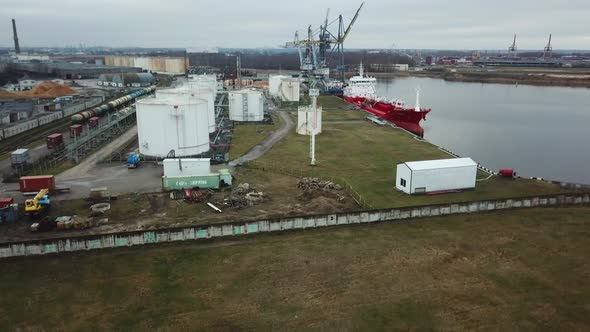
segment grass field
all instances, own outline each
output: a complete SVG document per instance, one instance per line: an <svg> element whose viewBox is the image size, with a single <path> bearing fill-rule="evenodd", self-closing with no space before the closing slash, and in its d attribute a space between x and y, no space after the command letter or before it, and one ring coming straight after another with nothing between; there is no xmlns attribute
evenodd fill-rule
<svg viewBox="0 0 590 332"><path fill-rule="evenodd" d="M589 208L574 208L521 210L423 219L412 223L386 223L313 230L283 234L240 237L233 240L153 246L1 261L0 269L0 330L279 330L346 330L369 331L414 330L514 330L581 331L590 329L589 280L590 225L587 219Z"/></svg>
<svg viewBox="0 0 590 332"><path fill-rule="evenodd" d="M260 125L250 124L238 125L234 127L233 135L231 145L229 152L230 156L230 160L237 158L248 152L251 149L259 143L273 131L277 129L280 125L280 119L281 118L272 113L273 125Z"/></svg>
<svg viewBox="0 0 590 332"><path fill-rule="evenodd" d="M287 137L277 144L264 156L259 161L268 167L277 166L286 167L323 177L343 178L348 182L375 208L395 207L413 205L511 197L556 193L561 190L558 186L541 182L528 180L511 180L495 177L478 183L475 190L461 193L431 196L409 196L395 190L395 169L397 163L406 161L451 158L432 144L417 140L401 130L379 126L366 122L356 122L350 123L324 123L322 133L316 137L316 151L317 167L309 166L309 137L290 132ZM343 114L359 114L362 112L348 111L339 111ZM481 173L479 178L485 178L486 174Z"/></svg>
<svg viewBox="0 0 590 332"><path fill-rule="evenodd" d="M323 95L318 97L318 105L323 107L321 108L330 110L335 109L340 110L343 109L353 109L354 107L350 104L346 102L342 99L332 95Z"/></svg>

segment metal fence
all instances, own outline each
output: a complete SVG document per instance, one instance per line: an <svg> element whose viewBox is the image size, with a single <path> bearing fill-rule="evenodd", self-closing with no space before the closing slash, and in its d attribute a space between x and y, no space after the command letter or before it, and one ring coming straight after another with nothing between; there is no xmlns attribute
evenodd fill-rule
<svg viewBox="0 0 590 332"><path fill-rule="evenodd" d="M204 239L274 232L281 232L302 229L381 222L395 222L418 218L493 211L519 208L548 207L580 205L588 205L590 201L590 193L582 194L567 194L496 200L490 200L389 209L369 210L341 213L267 219L254 221L239 221L220 224L216 224L169 228L154 230L127 232L30 241L0 244L0 258L50 254L151 244Z"/></svg>

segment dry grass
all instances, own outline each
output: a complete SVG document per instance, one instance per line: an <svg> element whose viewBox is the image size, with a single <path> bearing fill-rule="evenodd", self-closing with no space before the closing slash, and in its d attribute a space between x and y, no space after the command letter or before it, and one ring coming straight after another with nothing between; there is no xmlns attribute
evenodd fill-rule
<svg viewBox="0 0 590 332"><path fill-rule="evenodd" d="M590 228L587 220L588 208L564 208L511 211L424 219L413 223L387 223L304 231L285 234L240 237L233 240L144 247L2 261L0 265L0 330L243 330L434 330L549 330L580 331L590 329L590 310L588 306L590 266L588 260Z"/></svg>
<svg viewBox="0 0 590 332"><path fill-rule="evenodd" d="M235 159L245 154L255 146L258 144L272 132L280 127L280 117L272 113L273 124L269 125L245 124L237 125L234 127L231 145L229 152L230 156L230 159Z"/></svg>
<svg viewBox="0 0 590 332"><path fill-rule="evenodd" d="M556 193L561 191L559 186L536 181L524 180L513 181L495 177L487 181L479 182L475 190L456 194L429 196L409 196L395 190L395 173L397 163L407 161L450 158L449 156L430 143L419 141L402 131L388 127L382 127L366 122L344 123L346 122L332 123L323 123L323 131L316 139L316 151L317 167L309 166L309 137L296 134L293 130L258 161L270 165L278 165L299 171L312 173L322 177L344 178L375 208L398 207L404 206L513 197ZM486 177L485 173L480 175L481 179Z"/></svg>

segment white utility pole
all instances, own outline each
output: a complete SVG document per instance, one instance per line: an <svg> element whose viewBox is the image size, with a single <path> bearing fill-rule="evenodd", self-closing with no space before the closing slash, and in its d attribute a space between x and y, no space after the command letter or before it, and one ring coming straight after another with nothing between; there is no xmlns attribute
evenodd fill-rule
<svg viewBox="0 0 590 332"><path fill-rule="evenodd" d="M310 155L311 160L310 165L314 166L316 165L315 152L315 139L317 124L317 98L319 95L319 89L309 89L309 96L311 97L312 101L313 112L314 116L313 121L313 125L311 130Z"/></svg>

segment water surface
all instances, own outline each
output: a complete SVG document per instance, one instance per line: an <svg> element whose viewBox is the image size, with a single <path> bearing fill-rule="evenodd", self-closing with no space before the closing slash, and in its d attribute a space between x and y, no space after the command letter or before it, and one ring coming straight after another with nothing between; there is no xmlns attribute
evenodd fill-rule
<svg viewBox="0 0 590 332"><path fill-rule="evenodd" d="M503 168L513 168L523 176L536 176L555 180L590 184L590 89L577 88L454 82L448 82L441 79L411 77L407 78L379 79L377 89L379 95L391 98L401 98L410 106L414 106L416 86L421 88L420 105L434 109L421 124L425 130L425 138L462 156L468 156L487 167L496 170Z"/></svg>

